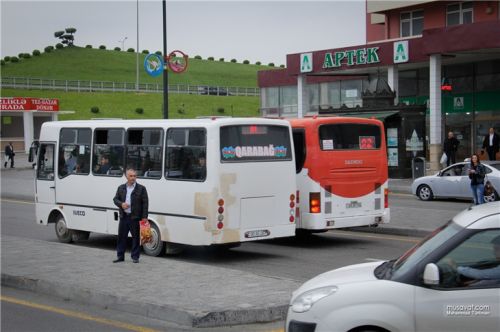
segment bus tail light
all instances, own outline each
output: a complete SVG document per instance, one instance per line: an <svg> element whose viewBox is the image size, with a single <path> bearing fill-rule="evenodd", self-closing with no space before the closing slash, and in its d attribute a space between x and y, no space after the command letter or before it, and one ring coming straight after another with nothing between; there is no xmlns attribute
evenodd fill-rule
<svg viewBox="0 0 500 332"><path fill-rule="evenodd" d="M217 213L218 211L217 220L218 220L217 227L219 230L223 228L224 226L223 219L224 221L224 216L223 214L225 209L224 208L224 201L222 198L218 200L218 206Z"/></svg>
<svg viewBox="0 0 500 332"><path fill-rule="evenodd" d="M310 209L310 213L320 213L321 211L321 206L320 193L310 193L309 202Z"/></svg>
<svg viewBox="0 0 500 332"><path fill-rule="evenodd" d="M389 190L390 189L386 188L384 190L384 208L389 208L389 203L388 198L389 194Z"/></svg>
<svg viewBox="0 0 500 332"><path fill-rule="evenodd" d="M292 193L289 198L290 200L289 206L290 208L289 214L290 214L289 220L292 224L295 220L295 198L296 198L294 194Z"/></svg>
<svg viewBox="0 0 500 332"><path fill-rule="evenodd" d="M299 204L300 202L300 198L299 193L300 193L298 189L296 192L296 203Z"/></svg>

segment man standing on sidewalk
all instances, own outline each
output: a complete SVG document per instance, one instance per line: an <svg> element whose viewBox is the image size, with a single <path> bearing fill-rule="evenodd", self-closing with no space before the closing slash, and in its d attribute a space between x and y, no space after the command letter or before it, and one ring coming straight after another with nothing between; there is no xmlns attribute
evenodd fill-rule
<svg viewBox="0 0 500 332"><path fill-rule="evenodd" d="M7 168L8 161L10 160L10 167L13 168L14 168L14 157L15 155L13 147L12 142L9 142L9 144L5 146L5 158L4 167Z"/></svg>
<svg viewBox="0 0 500 332"><path fill-rule="evenodd" d="M496 154L499 150L500 143L500 139L498 134L496 134L493 127L492 127L490 128L489 129L489 133L485 135L483 142L482 149L483 147L482 155L484 152L484 150L486 150L490 161L492 161L496 160Z"/></svg>
<svg viewBox="0 0 500 332"><path fill-rule="evenodd" d="M136 182L137 174L133 168L129 168L126 172L127 183L120 185L113 200L115 205L119 208L120 214L120 220L118 230L117 257L112 263L124 262L124 260L129 230L132 236L132 248L131 257L134 263L138 263L140 254L140 228L139 223L141 219L147 219L148 215L148 195L145 187Z"/></svg>
<svg viewBox="0 0 500 332"><path fill-rule="evenodd" d="M448 134L448 136L444 141L444 152L446 153L447 159L447 166L456 162L456 153L458 148L459 142L459 140L455 138L453 133L451 130Z"/></svg>

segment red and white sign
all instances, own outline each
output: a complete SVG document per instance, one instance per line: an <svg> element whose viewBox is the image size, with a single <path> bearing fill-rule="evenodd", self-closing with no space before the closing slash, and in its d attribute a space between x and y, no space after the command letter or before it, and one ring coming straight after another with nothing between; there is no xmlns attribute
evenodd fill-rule
<svg viewBox="0 0 500 332"><path fill-rule="evenodd" d="M59 111L59 99L41 98L36 98L14 97L7 97L5 98L0 98L0 111L34 111L51 112L55 112Z"/></svg>

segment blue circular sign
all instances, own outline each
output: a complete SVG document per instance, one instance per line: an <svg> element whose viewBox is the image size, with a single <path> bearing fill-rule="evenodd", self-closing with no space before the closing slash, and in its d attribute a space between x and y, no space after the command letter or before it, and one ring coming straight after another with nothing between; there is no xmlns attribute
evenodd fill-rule
<svg viewBox="0 0 500 332"><path fill-rule="evenodd" d="M150 54L146 56L144 63L144 67L147 73L151 76L156 77L162 74L164 66L164 62L161 56L157 54Z"/></svg>

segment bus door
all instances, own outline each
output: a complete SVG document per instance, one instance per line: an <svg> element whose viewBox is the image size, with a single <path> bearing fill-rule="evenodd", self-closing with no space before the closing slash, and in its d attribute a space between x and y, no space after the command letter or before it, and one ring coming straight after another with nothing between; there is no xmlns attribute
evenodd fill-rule
<svg viewBox="0 0 500 332"><path fill-rule="evenodd" d="M54 166L55 154L55 143L47 143L41 142L39 150L37 163L36 178L35 191L36 203L55 204L55 170Z"/></svg>

